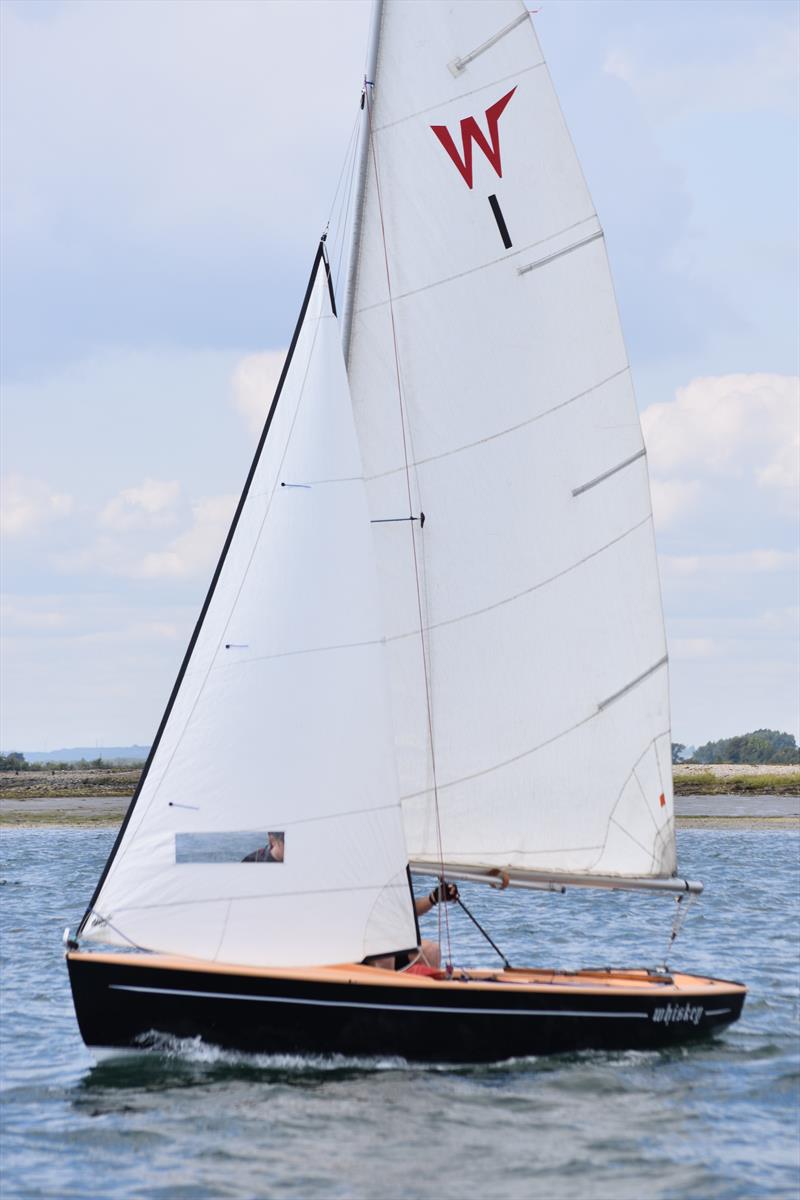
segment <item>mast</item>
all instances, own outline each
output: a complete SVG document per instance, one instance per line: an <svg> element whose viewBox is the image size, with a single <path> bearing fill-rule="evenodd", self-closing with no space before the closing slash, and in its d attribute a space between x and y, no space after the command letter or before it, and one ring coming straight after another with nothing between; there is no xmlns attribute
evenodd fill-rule
<svg viewBox="0 0 800 1200"><path fill-rule="evenodd" d="M366 69L362 102L362 117L357 156L356 191L353 220L348 258L348 273L342 312L342 345L346 367L349 360L353 307L358 271L360 246L365 200L370 128L370 111L366 96L367 88L374 85L380 39L384 0L373 0L370 38L366 62Z"/></svg>

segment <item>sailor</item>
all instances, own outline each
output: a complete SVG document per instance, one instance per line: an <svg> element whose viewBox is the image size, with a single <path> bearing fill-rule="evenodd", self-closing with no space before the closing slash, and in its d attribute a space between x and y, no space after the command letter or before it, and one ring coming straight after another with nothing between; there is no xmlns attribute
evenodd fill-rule
<svg viewBox="0 0 800 1200"><path fill-rule="evenodd" d="M441 958L439 943L426 939L422 939L418 950L402 952L394 955L370 956L362 961L367 965L389 970L401 971L413 974L432 974L440 970ZM415 912L418 919L427 914L442 901L448 903L458 901L459 893L456 883L442 881L426 896L414 899Z"/></svg>
<svg viewBox="0 0 800 1200"><path fill-rule="evenodd" d="M243 858L241 862L275 862L282 863L284 859L285 836L284 832L268 832L268 841L266 845L257 849Z"/></svg>

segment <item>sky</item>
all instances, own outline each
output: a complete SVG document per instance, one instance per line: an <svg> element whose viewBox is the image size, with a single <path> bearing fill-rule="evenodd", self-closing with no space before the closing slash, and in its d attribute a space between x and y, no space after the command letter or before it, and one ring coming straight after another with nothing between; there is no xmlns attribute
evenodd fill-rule
<svg viewBox="0 0 800 1200"><path fill-rule="evenodd" d="M326 224L356 115L370 12L362 0L114 0L2 0L0 300L3 524L1 749L48 750L68 746L150 744L171 688L232 512L297 313L319 234ZM534 21L606 235L649 455L670 657L674 740L695 744L764 726L800 734L798 687L798 326L798 6L772 0L540 0Z"/></svg>

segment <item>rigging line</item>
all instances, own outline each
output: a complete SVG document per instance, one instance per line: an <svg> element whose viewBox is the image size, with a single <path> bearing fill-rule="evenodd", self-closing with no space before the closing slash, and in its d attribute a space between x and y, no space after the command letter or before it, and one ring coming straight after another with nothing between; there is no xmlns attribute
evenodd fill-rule
<svg viewBox="0 0 800 1200"><path fill-rule="evenodd" d="M132 844L135 833L142 825L154 803L170 767L182 743L190 722L200 701L222 645L233 614L246 581L278 488L280 477L305 393L305 388L321 323L316 320L297 402L275 477L275 482L271 492L238 588L232 600L219 640L202 679L180 734L177 738L171 753L161 772L160 778L153 790L148 803L139 816L139 820L126 845L120 847L117 858L120 862ZM321 258L315 264L311 285L316 284Z"/></svg>
<svg viewBox="0 0 800 1200"><path fill-rule="evenodd" d="M461 908L496 952L503 962L505 968L511 970L512 965L487 932L470 911L459 895L457 902Z"/></svg>
<svg viewBox="0 0 800 1200"><path fill-rule="evenodd" d="M367 113L368 143L374 171L387 289L404 459L409 517L413 514L405 413L397 336L380 181L372 122L372 90L367 82L364 93ZM409 525L413 558L419 622L420 643L425 685L426 712L429 737L433 786L436 832L441 868L441 878L444 882L444 858L438 797L438 787L434 741L428 658L426 648L415 528L411 521ZM445 905L444 919L447 942L447 964L452 964L452 954L449 930L449 920ZM438 913L439 943L441 948L442 910Z"/></svg>
<svg viewBox="0 0 800 1200"><path fill-rule="evenodd" d="M104 917L95 908L91 908L90 912L97 920L100 925L106 926L137 950L146 952L147 948L136 942L116 926L108 919Z"/></svg>
<svg viewBox="0 0 800 1200"><path fill-rule="evenodd" d="M676 908L671 930L664 953L663 969L668 971L667 957L685 922L690 908L697 898L695 893L680 894L675 897Z"/></svg>
<svg viewBox="0 0 800 1200"><path fill-rule="evenodd" d="M358 111L354 125L350 167L347 188L345 195L346 202L343 220L341 226L341 235L334 284L334 290L338 295L338 289L345 258L345 248L347 243L346 234L353 195L356 166L358 140L357 133L360 116L360 110Z"/></svg>
<svg viewBox="0 0 800 1200"><path fill-rule="evenodd" d="M342 182L349 159L352 152L352 145L355 139L358 123L358 115L356 115L348 140L344 156L336 185L330 207L327 224L329 226L334 214L334 210L339 197L339 193Z"/></svg>

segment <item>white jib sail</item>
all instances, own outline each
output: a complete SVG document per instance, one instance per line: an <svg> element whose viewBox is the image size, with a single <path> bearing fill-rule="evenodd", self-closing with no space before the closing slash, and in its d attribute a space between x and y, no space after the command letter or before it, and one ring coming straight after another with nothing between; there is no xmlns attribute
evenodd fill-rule
<svg viewBox="0 0 800 1200"><path fill-rule="evenodd" d="M519 0L415 5L385 0L374 85L369 89L371 136L348 362L351 391L373 518L425 513L426 522L373 525L390 650L393 714L407 841L411 860L440 861L432 799L437 782L444 863L582 874L665 877L675 872L667 662L645 453L601 230L528 15ZM429 729L421 625L428 668L431 734Z"/></svg>
<svg viewBox="0 0 800 1200"><path fill-rule="evenodd" d="M320 254L306 311L273 419L213 594L151 765L83 932L85 938L239 964L284 965L332 963L413 946L416 938L389 717L385 656L363 480L340 341Z"/></svg>

